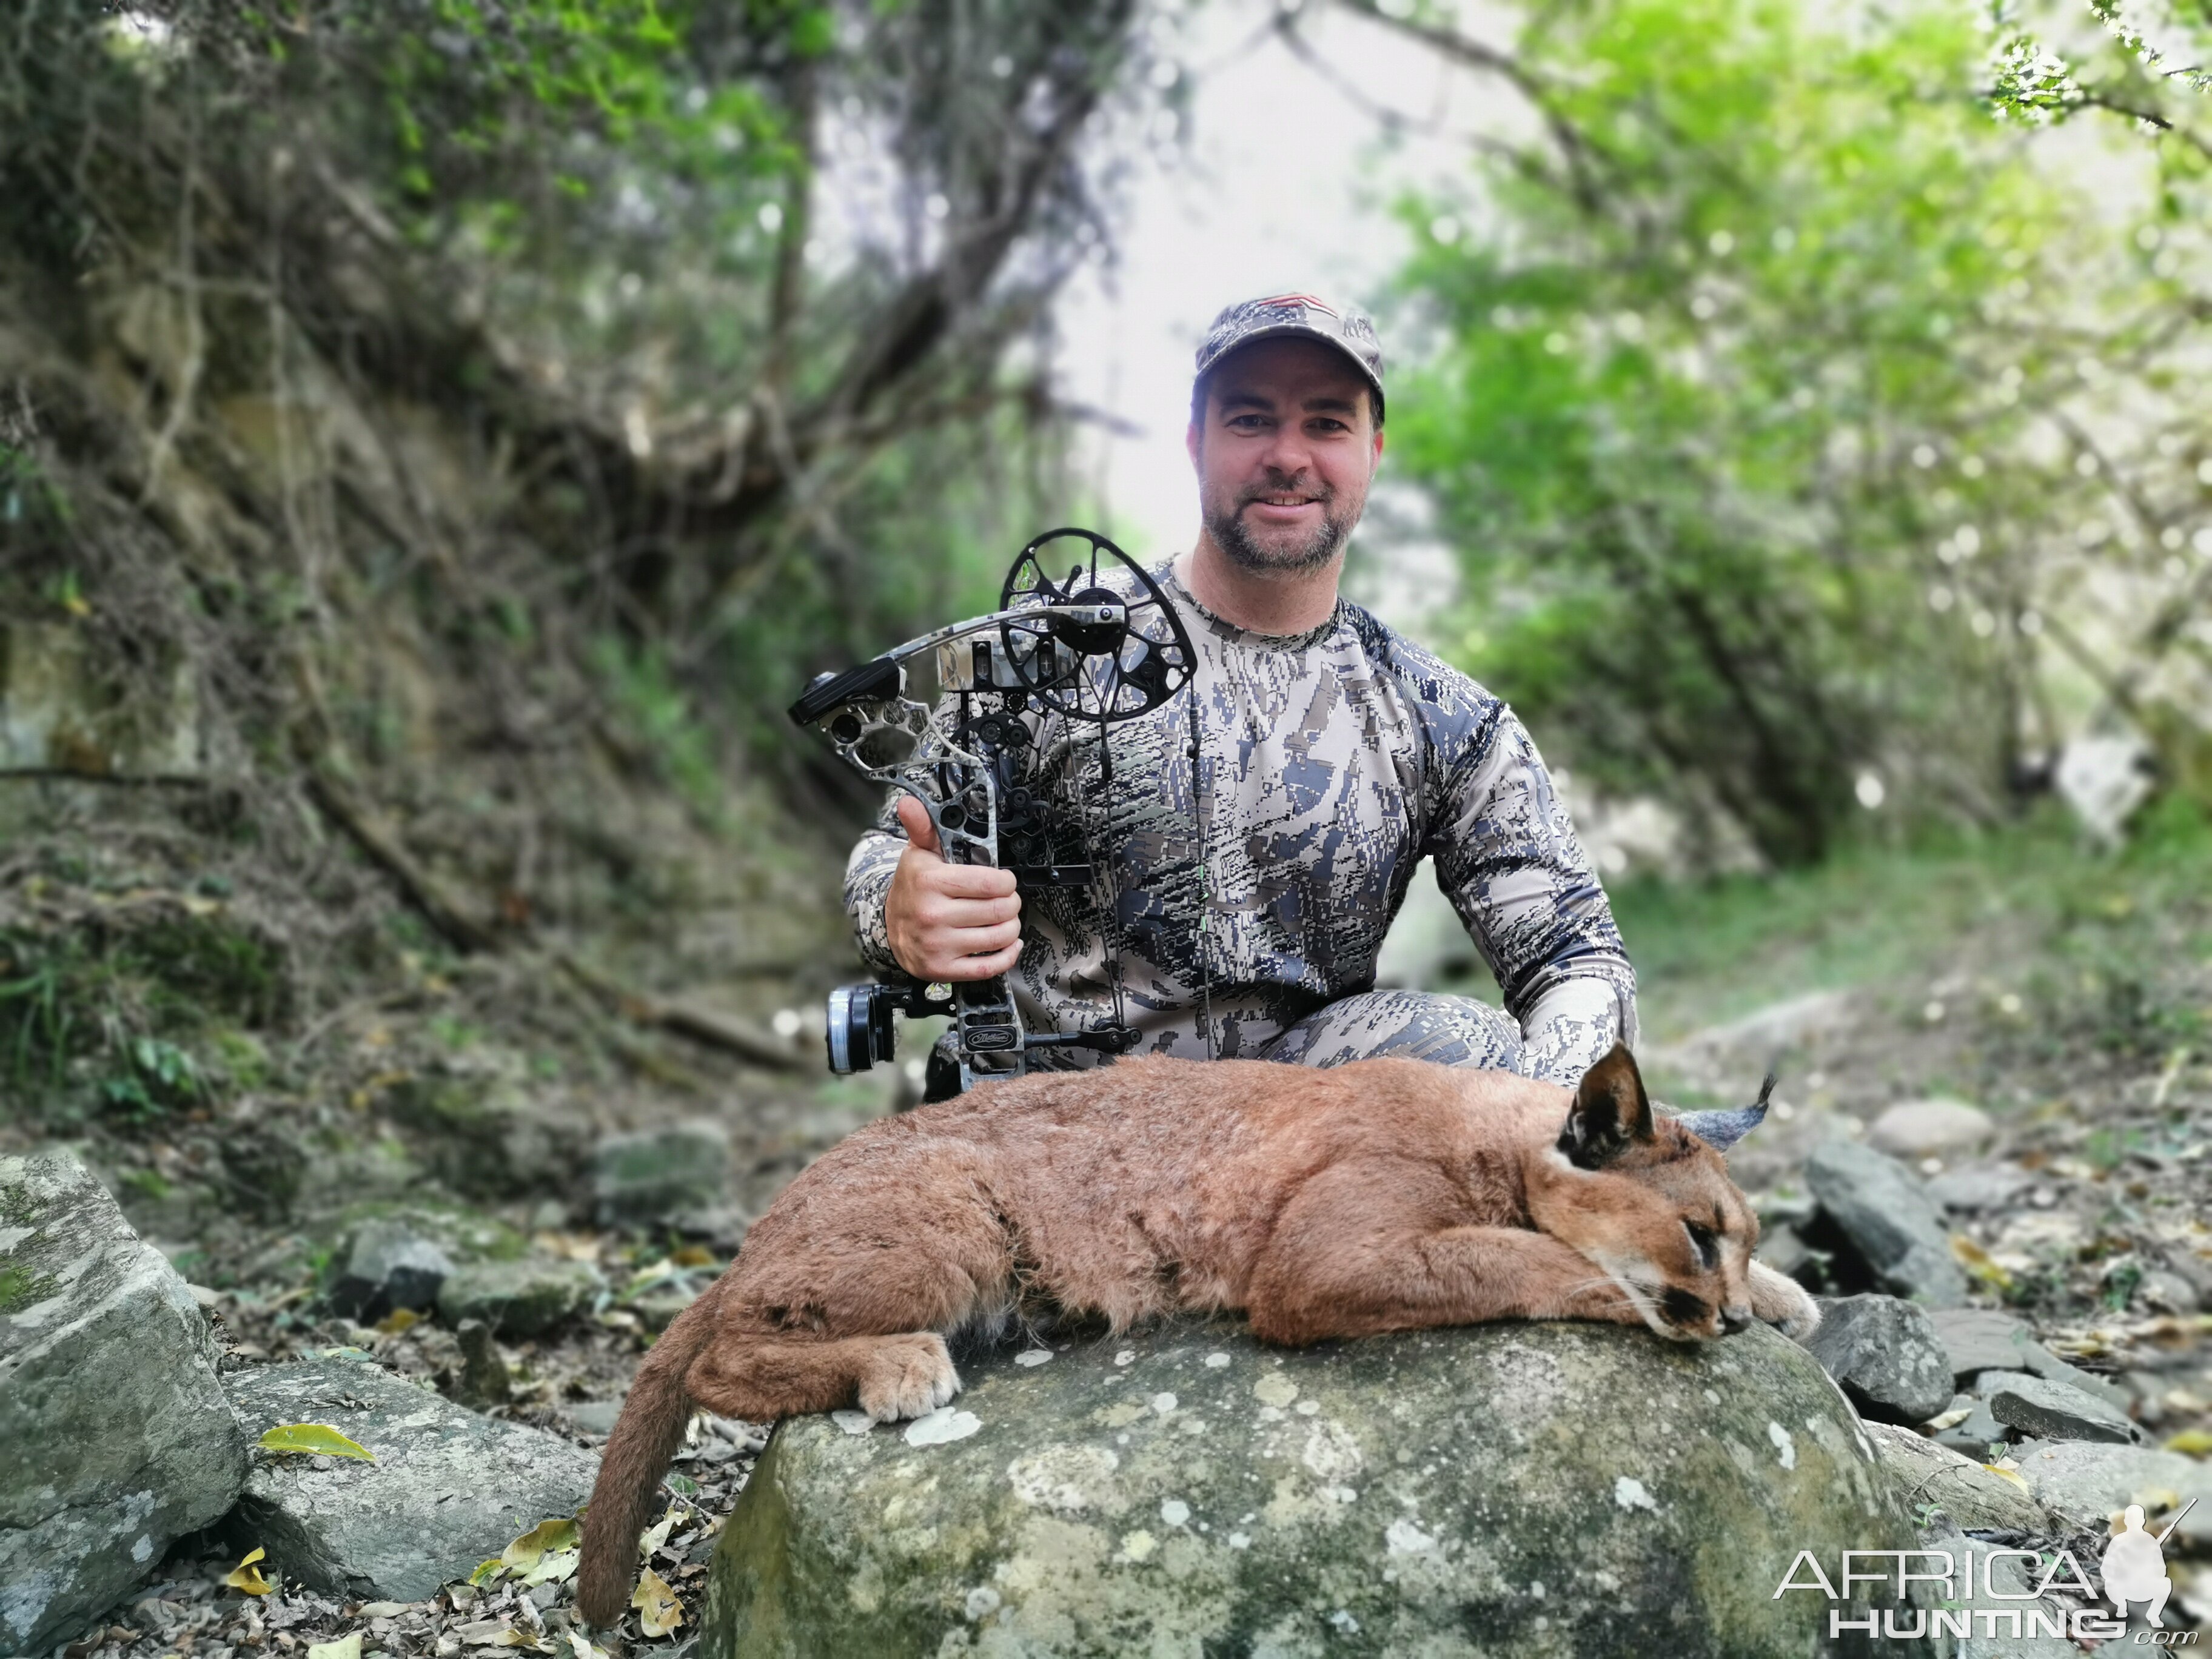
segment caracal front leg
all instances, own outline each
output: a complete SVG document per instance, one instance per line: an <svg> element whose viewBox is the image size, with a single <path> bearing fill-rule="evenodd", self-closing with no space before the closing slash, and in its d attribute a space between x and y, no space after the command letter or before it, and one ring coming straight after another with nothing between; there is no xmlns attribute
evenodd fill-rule
<svg viewBox="0 0 2212 1659"><path fill-rule="evenodd" d="M1406 1160L1377 1159L1334 1166L1310 1179L1285 1206L1255 1266L1246 1302L1253 1331L1263 1340L1293 1346L1323 1340L1506 1319L1571 1318L1636 1324L1644 1322L1627 1294L1571 1247L1535 1230L1468 1223L1464 1197L1435 1165Z"/></svg>

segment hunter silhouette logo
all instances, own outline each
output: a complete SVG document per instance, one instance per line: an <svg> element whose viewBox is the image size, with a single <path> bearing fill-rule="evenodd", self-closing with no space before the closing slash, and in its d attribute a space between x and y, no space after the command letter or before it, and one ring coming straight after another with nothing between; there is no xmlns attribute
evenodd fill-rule
<svg viewBox="0 0 2212 1659"><path fill-rule="evenodd" d="M2126 1620L2130 1602L2147 1601L2147 1617L2153 1628L2163 1628L2162 1611L2172 1588L2165 1569L2161 1547L2197 1501L2193 1497L2163 1531L2154 1538L2144 1527L2145 1513L2141 1505L2131 1504L2124 1511L2123 1529L2113 1537L2100 1560L2105 1593L2121 1620Z"/></svg>

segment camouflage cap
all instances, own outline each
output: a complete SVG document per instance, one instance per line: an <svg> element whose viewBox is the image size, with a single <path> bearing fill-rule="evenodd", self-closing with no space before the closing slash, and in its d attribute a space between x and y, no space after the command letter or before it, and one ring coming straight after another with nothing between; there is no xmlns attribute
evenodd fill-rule
<svg viewBox="0 0 2212 1659"><path fill-rule="evenodd" d="M1259 340L1284 337L1309 337L1338 349L1356 366L1372 390L1376 424L1381 424L1383 411L1382 356L1372 320L1356 310L1335 306L1310 294L1290 293L1240 301L1225 307L1215 317L1195 355L1195 379L1203 380L1228 354Z"/></svg>

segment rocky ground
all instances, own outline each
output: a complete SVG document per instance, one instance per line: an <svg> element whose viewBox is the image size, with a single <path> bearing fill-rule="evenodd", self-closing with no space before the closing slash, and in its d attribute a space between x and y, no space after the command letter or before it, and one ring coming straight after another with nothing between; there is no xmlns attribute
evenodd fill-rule
<svg viewBox="0 0 2212 1659"><path fill-rule="evenodd" d="M249 981L175 1049L194 1069L165 1083L160 1045L104 1073L66 1060L74 1110L16 1114L0 1124L0 1153L69 1144L194 1290L229 1389L271 1367L353 1364L424 1385L471 1423L511 1425L589 1458L653 1334L728 1261L751 1217L809 1158L911 1091L902 1071L836 1084L805 1070L812 1040L796 1031L793 1070L738 1065L726 1053L610 1016L605 1005L502 959L463 960L404 947L355 996L292 1003ZM2044 1545L2087 1536L2084 1516L2136 1499L2158 1518L2207 1493L2167 1552L2178 1589L2169 1622L2212 1622L2212 1059L2185 1038L2112 1043L2044 1021L2034 986L1990 967L1985 939L1849 990L1780 997L1723 1024L1692 1027L1661 988L1645 1059L1657 1093L1689 1106L1744 1100L1778 1060L1784 1075L1772 1118L1730 1160L1765 1218L1764 1255L1838 1302L1821 1355L1863 1413L1911 1443L1959 1450L2032 1503L2002 1526L1984 1504L1969 1534ZM512 1517L476 1577L379 1592L374 1571L319 1589L244 1556L270 1542L240 1520L185 1536L92 1631L67 1646L70 1659L338 1650L326 1657L686 1647L696 1638L707 1555L763 1439L756 1426L701 1419L678 1463L650 1559L659 1586L614 1633L572 1626L562 1507ZM0 871L9 929L94 912L114 936L188 950L196 985L259 934L242 896L92 872L34 872ZM278 1527L284 1480L338 1485L359 1474L341 1458L253 1453L248 1487ZM815 988L786 978L732 985L727 1000L769 1029L783 1003L811 1008ZM33 1054L21 946L0 1002L0 1035ZM373 1389L338 1389L315 1420L374 1420ZM2185 955L2165 1006L2203 1004L2202 963ZM121 990L152 1005L174 990L133 958ZM1942 1507L1944 1465L1917 1498L1925 1525L1958 1521Z"/></svg>

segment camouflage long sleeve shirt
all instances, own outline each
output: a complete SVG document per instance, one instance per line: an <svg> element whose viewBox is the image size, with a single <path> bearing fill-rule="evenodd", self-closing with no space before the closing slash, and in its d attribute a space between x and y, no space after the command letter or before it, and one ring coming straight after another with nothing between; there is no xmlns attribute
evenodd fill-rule
<svg viewBox="0 0 2212 1659"><path fill-rule="evenodd" d="M1164 567L1152 574L1181 615L1199 658L1192 684L1152 713L1103 728L1057 747L1091 829L1093 884L1024 894L1024 951L1010 980L1025 1024L1036 1030L1089 1030L1116 1018L1110 963L1118 957L1122 1018L1140 1034L1139 1050L1191 1056L1249 1056L1317 1008L1372 988L1380 945L1425 854L1491 969L1524 1036L1520 1071L1571 1082L1617 1038L1633 1040L1635 982L1605 896L1526 730L1508 708L1471 679L1343 599L1322 626L1293 638L1255 635L1210 615ZM878 972L895 969L883 917L892 872L905 847L893 796L849 859L844 896L863 957ZM1087 1051L1051 1051L1044 1064L1090 1064Z"/></svg>

